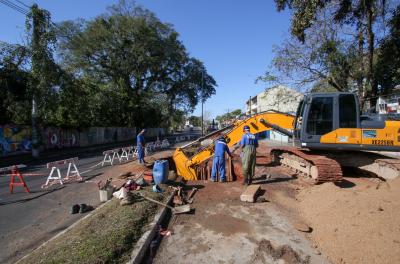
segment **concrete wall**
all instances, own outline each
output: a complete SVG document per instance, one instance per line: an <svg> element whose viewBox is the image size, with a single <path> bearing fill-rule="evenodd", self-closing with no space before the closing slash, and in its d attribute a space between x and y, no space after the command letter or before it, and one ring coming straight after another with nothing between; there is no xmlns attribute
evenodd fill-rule
<svg viewBox="0 0 400 264"><path fill-rule="evenodd" d="M79 146L88 146L115 142L126 141L131 139L134 140L136 136L136 128L112 127L94 127L83 131L79 132L79 142L80 142Z"/></svg>
<svg viewBox="0 0 400 264"><path fill-rule="evenodd" d="M94 127L82 130L47 127L48 128L41 128L40 131L43 149L59 149L71 147L81 147L132 140L132 144L136 141L136 128L116 127ZM6 125L0 125L0 157L15 154L30 152L32 147L31 142L31 128L28 126L21 126L10 124ZM166 133L165 128L147 128L146 137L151 138L159 136L163 137Z"/></svg>
<svg viewBox="0 0 400 264"><path fill-rule="evenodd" d="M145 137L149 137L150 138L160 136L162 137L167 134L166 129L162 128L146 128L146 132Z"/></svg>

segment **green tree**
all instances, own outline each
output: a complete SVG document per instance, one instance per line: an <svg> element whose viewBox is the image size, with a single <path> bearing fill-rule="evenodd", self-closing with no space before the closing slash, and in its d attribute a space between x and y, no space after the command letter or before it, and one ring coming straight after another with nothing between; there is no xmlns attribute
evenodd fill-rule
<svg viewBox="0 0 400 264"><path fill-rule="evenodd" d="M24 66L25 65L29 55L29 51L24 46L18 45L11 45L4 42L0 42L0 112L2 113L0 116L0 124L12 123L19 124L28 124L30 119L29 111L26 110L30 108L30 101L27 94L28 86L29 73Z"/></svg>
<svg viewBox="0 0 400 264"><path fill-rule="evenodd" d="M29 81L29 88L32 101L32 155L36 157L39 155L38 149L39 143L38 123L43 123L53 111L57 104L56 99L57 92L54 86L57 81L57 70L58 68L53 59L53 45L56 40L52 30L51 17L50 13L47 10L41 9L35 4L31 8L26 19L26 27L27 31L31 37L29 43L31 54L31 77Z"/></svg>
<svg viewBox="0 0 400 264"><path fill-rule="evenodd" d="M302 43L296 36L290 37L278 46L273 47L274 57L271 67L272 71L266 73L266 75L257 80L266 81L274 84L278 83L293 86L293 85L300 89L306 88L311 88L317 84L325 83L339 91L347 91L352 89L352 84L350 80L354 74L354 69L352 68L354 55L354 47L340 37L340 27L331 22L333 18L329 19L328 15L331 10L323 10L316 19L307 31L307 36Z"/></svg>
<svg viewBox="0 0 400 264"><path fill-rule="evenodd" d="M241 109L238 109L231 111L222 115L217 116L215 119L221 124L226 124L230 121L234 119L236 119L236 117L241 115L242 113Z"/></svg>
<svg viewBox="0 0 400 264"><path fill-rule="evenodd" d="M105 89L99 92L109 96L107 106L115 108L109 112L112 116L103 113L108 118L118 119L118 123L129 126L136 126L143 127L150 121L149 117L153 115L163 115L172 122L173 112L182 109L191 111L201 98L206 99L215 93L215 80L208 74L200 61L189 57L183 45L178 39L178 33L169 25L161 22L149 11L134 5L130 2L121 1L118 5L112 6L109 12L96 18L92 21L86 21L66 22L60 25L59 38L59 47L64 69L78 78L84 77L90 79L98 86ZM167 107L167 114L155 104L165 105L160 99L165 100ZM114 113L120 114L117 118Z"/></svg>
<svg viewBox="0 0 400 264"><path fill-rule="evenodd" d="M196 127L200 127L201 125L201 116L190 116L188 119L191 125L195 126Z"/></svg>
<svg viewBox="0 0 400 264"><path fill-rule="evenodd" d="M378 57L375 69L375 73L376 79L378 83L381 87L381 92L384 94L390 93L391 89L400 84L400 7L399 5L395 11L393 11L393 15L388 24L390 32L388 36L382 40L378 54Z"/></svg>
<svg viewBox="0 0 400 264"><path fill-rule="evenodd" d="M342 0L338 1L326 0L274 0L279 11L289 8L293 10L291 29L292 35L296 37L300 42L305 42L307 37L307 32L314 24L318 20L318 16L326 9L334 9L330 14L335 19L331 22L341 25L348 24L352 24L356 32L356 37L355 41L358 45L358 59L351 64L358 67L357 80L359 94L363 96L367 89L362 86L365 78L366 84L371 96L375 97L377 94L377 83L373 76L374 68L374 55L376 39L376 24L379 17L385 17L387 3L390 1L382 0ZM365 35L367 40L367 56L365 56L364 49L364 43ZM367 57L367 68L364 67L364 57Z"/></svg>

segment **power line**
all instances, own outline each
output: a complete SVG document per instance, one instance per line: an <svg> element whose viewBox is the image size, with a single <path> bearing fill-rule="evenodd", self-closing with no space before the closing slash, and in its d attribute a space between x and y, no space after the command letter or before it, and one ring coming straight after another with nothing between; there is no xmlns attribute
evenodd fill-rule
<svg viewBox="0 0 400 264"><path fill-rule="evenodd" d="M14 1L16 1L24 6L28 8L29 8L31 7L27 5L21 1L17 0Z"/></svg>
<svg viewBox="0 0 400 264"><path fill-rule="evenodd" d="M13 3L7 0L0 0L0 4L1 3L20 13L25 15L29 15L28 14L29 11L24 9L24 8L21 7L16 4Z"/></svg>
<svg viewBox="0 0 400 264"><path fill-rule="evenodd" d="M0 0L0 4L1 3L22 14L27 16L28 15L30 11L25 9L25 8L20 6L16 3L14 3L9 0ZM60 29L58 25L52 21L51 20L49 21L51 25L58 29ZM28 9L32 8L30 7L22 2L23 1L15 0L16 1L24 6L30 8Z"/></svg>
<svg viewBox="0 0 400 264"><path fill-rule="evenodd" d="M24 8L15 3L12 2L8 0L2 0L3 4L5 2L7 3L9 7L13 8L13 9L25 14L29 13L29 10L27 10Z"/></svg>

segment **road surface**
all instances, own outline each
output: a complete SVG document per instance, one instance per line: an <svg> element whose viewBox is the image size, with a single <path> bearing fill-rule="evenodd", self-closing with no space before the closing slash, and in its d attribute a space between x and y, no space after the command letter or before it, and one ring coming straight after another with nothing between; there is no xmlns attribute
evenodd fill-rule
<svg viewBox="0 0 400 264"><path fill-rule="evenodd" d="M106 165L102 168L101 163L103 157L101 149L84 153L77 153L71 157L79 157L78 169L85 180L81 183L75 182L67 184L62 186L58 184L45 190L40 188L46 181L49 171L46 167L46 163L58 159L55 157L45 160L43 160L41 164L37 162L32 163L24 173L29 175L24 177L31 193L27 194L22 187L14 187L14 193L10 195L8 186L10 177L4 175L0 176L0 238L2 246L0 248L0 263L13 263L27 253L69 226L85 215L79 214L71 215L69 212L72 205L84 203L95 206L99 204L99 198L97 182L112 177L117 178L120 173L118 162L115 166ZM61 172L63 176L66 175L66 167Z"/></svg>

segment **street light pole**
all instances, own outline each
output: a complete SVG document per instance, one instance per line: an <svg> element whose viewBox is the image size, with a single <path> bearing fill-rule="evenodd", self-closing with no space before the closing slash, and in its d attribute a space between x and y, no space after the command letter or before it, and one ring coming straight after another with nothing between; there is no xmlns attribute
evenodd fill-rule
<svg viewBox="0 0 400 264"><path fill-rule="evenodd" d="M202 114L201 115L201 135L204 136L204 127L203 112L204 96L204 68L202 71L202 82L201 99L202 105L201 110Z"/></svg>

